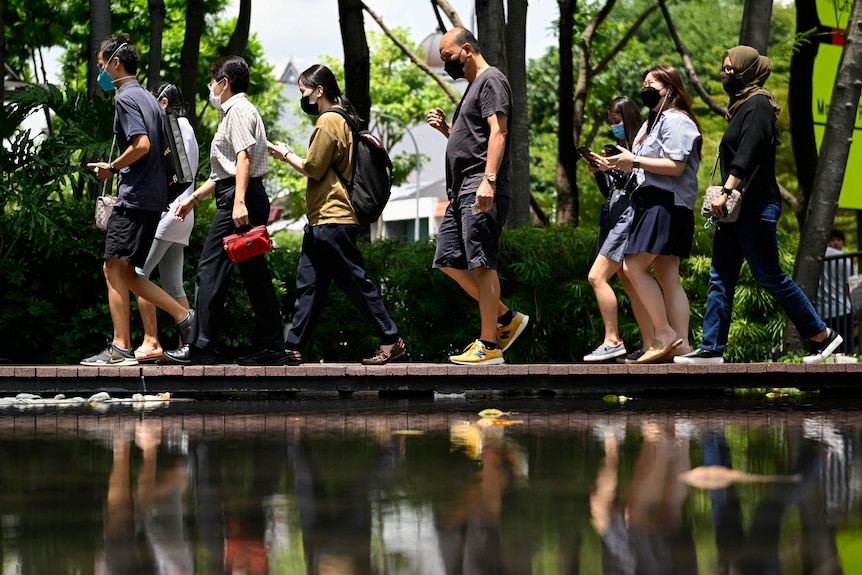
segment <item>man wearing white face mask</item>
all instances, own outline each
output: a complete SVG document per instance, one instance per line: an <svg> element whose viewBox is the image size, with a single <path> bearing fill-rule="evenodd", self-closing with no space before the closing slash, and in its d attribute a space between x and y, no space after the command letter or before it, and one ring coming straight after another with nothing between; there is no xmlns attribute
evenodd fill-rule
<svg viewBox="0 0 862 575"><path fill-rule="evenodd" d="M161 213L167 207L167 180L165 162L160 152L163 148L162 124L164 112L152 95L136 81L138 54L127 34L102 41L96 55L100 72L97 81L106 92L116 87L114 127L120 154L110 162L96 162L87 164L101 181L119 174L118 196L111 216L108 221L103 268L108 290L108 300L113 323L113 337L104 351L81 361L82 365L92 366L121 365L134 365L138 363L131 348L130 325L130 291L172 315L181 339L188 337L194 317L177 301L158 286L135 272L135 268L143 266L151 246Z"/></svg>
<svg viewBox="0 0 862 575"><path fill-rule="evenodd" d="M195 290L195 324L189 338L181 348L163 353L170 362L185 365L215 363L215 348L230 278L234 265L223 248L222 239L226 236L267 223L270 206L263 184L263 178L267 173L267 142L264 124L256 108L248 99L249 69L244 59L237 56L226 56L210 65L209 102L219 113L219 126L211 144L210 157L212 172L206 182L174 208L174 217L181 221L201 199L214 194L217 208L199 260ZM254 348L251 354L236 360L241 365L280 365L286 362L280 310L264 255L260 254L236 264L240 271L254 314L252 337Z"/></svg>

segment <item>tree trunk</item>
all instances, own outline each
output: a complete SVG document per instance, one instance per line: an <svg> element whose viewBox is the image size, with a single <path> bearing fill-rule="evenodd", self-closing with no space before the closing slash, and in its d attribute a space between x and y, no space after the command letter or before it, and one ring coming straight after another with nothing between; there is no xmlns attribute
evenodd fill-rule
<svg viewBox="0 0 862 575"><path fill-rule="evenodd" d="M370 55L365 32L362 0L338 0L340 26L344 53L345 87L345 93L359 115L367 122L371 112L370 89Z"/></svg>
<svg viewBox="0 0 862 575"><path fill-rule="evenodd" d="M767 54L773 0L746 0L745 2L740 33L740 44L750 46L756 49L760 54L765 55Z"/></svg>
<svg viewBox="0 0 862 575"><path fill-rule="evenodd" d="M195 112L198 73L200 56L200 42L203 32L204 19L205 15L204 0L189 0L186 4L185 27L185 34L180 56L180 68L181 72L180 85L188 117L195 128L199 123L199 118Z"/></svg>
<svg viewBox="0 0 862 575"><path fill-rule="evenodd" d="M557 225L577 224L579 205L576 183L576 144L574 138L574 101L572 96L574 92L573 48L574 34L573 26L576 0L558 0L560 12L559 37L559 73L558 96L559 106L558 151L556 171L557 207Z"/></svg>
<svg viewBox="0 0 862 575"><path fill-rule="evenodd" d="M240 0L240 7L236 25L230 38L224 55L229 55L244 56L247 48L249 34L250 30L251 8L251 0Z"/></svg>
<svg viewBox="0 0 862 575"><path fill-rule="evenodd" d="M845 43L839 64L829 108L823 139L807 216L802 230L796 262L795 279L806 294L814 301L821 273L823 256L833 222L843 182L862 89L862 0L854 0L844 38Z"/></svg>
<svg viewBox="0 0 862 575"><path fill-rule="evenodd" d="M791 57L788 99L792 151L797 171L797 201L794 211L800 230L803 226L809 198L814 185L815 171L818 164L818 155L816 146L812 106L813 92L813 73L814 63L818 50L818 43L814 41L798 42ZM796 0L797 36L819 25L815 0Z"/></svg>
<svg viewBox="0 0 862 575"><path fill-rule="evenodd" d="M3 71L0 75L0 107L2 107L5 100L5 81L6 49L5 26L5 20L4 16L5 8L5 2L0 2L0 71Z"/></svg>
<svg viewBox="0 0 862 575"><path fill-rule="evenodd" d="M162 41L166 11L164 0L148 0L148 4L150 16L150 33L149 54L147 74L147 89L153 93L157 90L160 80L160 76L162 49Z"/></svg>
<svg viewBox="0 0 862 575"><path fill-rule="evenodd" d="M480 43L482 54L489 63L502 71L508 77L509 68L506 47L507 28L502 0L476 0L475 4L477 13L477 38Z"/></svg>
<svg viewBox="0 0 862 575"><path fill-rule="evenodd" d="M527 112L526 39L527 0L508 0L508 15L506 52L509 56L508 76L513 92L513 110L509 128L512 193L512 200L509 210L507 225L513 227L528 225L530 221L530 178L529 129Z"/></svg>
<svg viewBox="0 0 862 575"><path fill-rule="evenodd" d="M102 41L110 37L112 28L111 23L111 19L110 0L89 0L89 59L90 65L88 66L87 77L88 94L93 94L97 89L96 79L98 74L97 57L96 53Z"/></svg>

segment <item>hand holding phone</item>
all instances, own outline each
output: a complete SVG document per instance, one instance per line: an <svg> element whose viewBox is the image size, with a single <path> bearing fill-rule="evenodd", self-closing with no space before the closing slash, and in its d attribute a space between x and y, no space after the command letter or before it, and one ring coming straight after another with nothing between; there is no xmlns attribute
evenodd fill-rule
<svg viewBox="0 0 862 575"><path fill-rule="evenodd" d="M615 145L608 144L603 147L603 151L606 156L611 156L620 154L621 150Z"/></svg>
<svg viewBox="0 0 862 575"><path fill-rule="evenodd" d="M581 146L576 149L582 157L591 165L598 168L597 164L592 157L592 153L590 149L586 146Z"/></svg>

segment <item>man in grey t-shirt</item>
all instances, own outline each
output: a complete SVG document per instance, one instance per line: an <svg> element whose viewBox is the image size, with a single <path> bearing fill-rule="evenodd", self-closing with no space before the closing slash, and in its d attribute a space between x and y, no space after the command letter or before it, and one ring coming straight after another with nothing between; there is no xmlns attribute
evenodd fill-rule
<svg viewBox="0 0 862 575"><path fill-rule="evenodd" d="M500 284L496 269L499 238L505 223L510 199L508 123L512 110L512 92L509 82L501 72L487 63L473 34L464 28L454 28L443 36L440 43L440 55L447 73L455 79L466 78L469 84L454 114L451 125L447 123L443 110L438 107L427 114L428 123L447 137L446 166L447 193L450 201L438 231L436 252L433 265L453 279L471 296L479 302L481 325L480 336L461 353L448 358L454 363L468 365L505 363L502 354L524 330L530 317L506 307L500 300Z"/></svg>

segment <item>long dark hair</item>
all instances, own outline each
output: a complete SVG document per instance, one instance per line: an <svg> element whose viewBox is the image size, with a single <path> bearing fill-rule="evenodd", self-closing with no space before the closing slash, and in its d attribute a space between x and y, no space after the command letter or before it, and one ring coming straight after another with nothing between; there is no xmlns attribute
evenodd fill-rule
<svg viewBox="0 0 862 575"><path fill-rule="evenodd" d="M163 98L167 98L168 102L166 111L173 114L178 117L182 117L186 116L186 112L183 99L180 91L177 86L171 83L162 82L158 87L154 94L159 101Z"/></svg>
<svg viewBox="0 0 862 575"><path fill-rule="evenodd" d="M643 122L639 106L630 98L626 96L622 96L612 99L607 108L607 112L619 114L622 118L625 131L626 148L632 149L637 133Z"/></svg>
<svg viewBox="0 0 862 575"><path fill-rule="evenodd" d="M308 87L313 88L321 87L327 99L336 104L340 104L353 119L356 125L361 125L364 121L358 114L353 106L348 99L341 91L334 73L326 65L314 64L300 74L298 81Z"/></svg>
<svg viewBox="0 0 862 575"><path fill-rule="evenodd" d="M641 79L645 80L646 76L652 73L654 77L666 85L672 87L672 92L667 98L669 106L683 112L694 122L701 137L698 141L697 151L700 156L702 141L702 129L695 115L690 101L688 97L680 74L676 69L669 65L657 64L646 70ZM651 127L654 122L651 112ZM658 116L664 111L659 109Z"/></svg>

